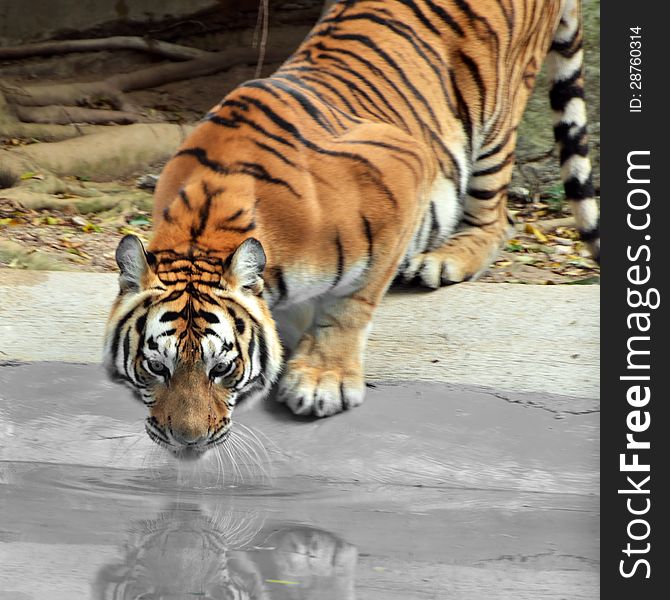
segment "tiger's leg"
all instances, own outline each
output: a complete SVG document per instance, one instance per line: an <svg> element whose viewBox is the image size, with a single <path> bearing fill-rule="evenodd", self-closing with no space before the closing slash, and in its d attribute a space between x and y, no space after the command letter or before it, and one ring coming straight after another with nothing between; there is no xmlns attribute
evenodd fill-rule
<svg viewBox="0 0 670 600"><path fill-rule="evenodd" d="M408 281L417 278L427 287L434 288L453 283L476 279L490 264L509 234L510 226L506 208L507 187L511 179L516 136L514 131L503 138L503 142L492 143L493 149L484 148L474 165L463 207L463 215L459 229L439 247L422 253L410 258L408 266L402 271L403 278Z"/></svg>
<svg viewBox="0 0 670 600"><path fill-rule="evenodd" d="M402 219L396 222L388 220L383 229L372 236L371 250L367 272L367 280L353 292L341 297L333 296L324 298L316 310L314 321L308 331L304 333L287 365L279 387L278 401L286 402L294 413L304 415L313 414L320 417L328 416L361 404L364 398L365 388L363 364L363 357L375 310L397 271L399 263L411 236L412 228L402 227ZM408 218L414 218L414 211L408 210Z"/></svg>
<svg viewBox="0 0 670 600"><path fill-rule="evenodd" d="M287 403L294 413L307 415L328 416L363 403L365 389L362 359L377 302L367 293L360 291L348 298L332 299L321 306L312 327L303 335L291 359L287 362L285 374L280 383L279 400Z"/></svg>
<svg viewBox="0 0 670 600"><path fill-rule="evenodd" d="M363 357L375 310L395 275L416 228L416 224L424 209L422 203L425 195L420 193L423 183L421 165L427 162L420 157L428 152L415 141L392 129L375 126L356 130L358 137L350 141L383 139L383 143L339 147L343 150L360 152L364 147L370 164L389 167L382 172L387 173L392 169L393 177L385 177L382 190L366 170L361 171L357 202L352 194L344 205L348 223L340 232L349 237L342 244L348 251L336 258L341 285L319 299L313 323L301 338L286 368L279 386L278 400L286 402L295 414L327 416L361 404L365 393ZM391 143L404 152L393 151L390 159L388 147ZM352 217L356 205L361 212L357 220ZM338 227L343 227L344 219L337 219ZM360 275L351 275L358 267Z"/></svg>

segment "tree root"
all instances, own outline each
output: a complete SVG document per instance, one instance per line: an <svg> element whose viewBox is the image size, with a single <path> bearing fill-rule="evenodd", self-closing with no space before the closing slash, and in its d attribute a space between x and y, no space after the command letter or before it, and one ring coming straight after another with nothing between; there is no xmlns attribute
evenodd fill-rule
<svg viewBox="0 0 670 600"><path fill-rule="evenodd" d="M189 60L208 53L198 49L136 36L114 36L109 38L55 41L0 48L0 60L18 59L39 56L47 56L78 52L86 52L122 50L133 50L142 51L161 56L171 60Z"/></svg>
<svg viewBox="0 0 670 600"><path fill-rule="evenodd" d="M16 139L18 144L27 139L29 140L53 142L94 133L106 128L101 126L89 125L75 125L71 124L65 125L49 124L27 123L20 122L13 114L6 102L4 96L0 91L0 139L10 140Z"/></svg>
<svg viewBox="0 0 670 600"><path fill-rule="evenodd" d="M24 140L32 140L38 142L55 142L82 136L107 130L106 126L82 124L84 125L71 124L67 125L27 123L15 121L10 121L4 122L0 121L0 139L10 140L15 139L19 141Z"/></svg>
<svg viewBox="0 0 670 600"><path fill-rule="evenodd" d="M79 106L91 106L103 102L108 104L116 109L122 110L128 107L122 92L107 80L93 82L65 84L26 86L26 87L4 84L2 90L8 103L17 106L56 106L60 105Z"/></svg>
<svg viewBox="0 0 670 600"><path fill-rule="evenodd" d="M28 209L51 209L75 211L84 214L107 212L111 214L138 209L150 212L152 204L152 194L145 190L131 189L111 183L88 183L87 179L98 180L113 179L148 170L149 165L166 161L193 126L135 124L122 127L107 127L104 132L60 142L37 144L0 150L0 197L9 199Z"/></svg>
<svg viewBox="0 0 670 600"><path fill-rule="evenodd" d="M95 192L95 195L89 195L79 196L77 188L73 185L70 193L58 195L35 191L25 188L15 188L0 195L4 196L26 209L35 210L73 210L80 214L88 214L105 213L109 216L121 213L125 210L139 209L143 211L150 212L153 206L152 195L146 191L136 190L120 189L113 193L106 193L102 190L91 188L84 191L89 192Z"/></svg>
<svg viewBox="0 0 670 600"><path fill-rule="evenodd" d="M235 48L219 52L203 52L196 58L182 62L165 64L141 69L135 72L113 75L106 79L94 82L31 86L3 85L3 91L8 103L18 106L51 106L55 105L78 106L94 106L102 102L111 105L114 109L134 113L134 108L124 98L124 92L155 87L164 84L220 72L242 64L253 64L257 59L257 50L250 48ZM276 47L267 49L265 62L278 62L284 59L294 48Z"/></svg>
<svg viewBox="0 0 670 600"><path fill-rule="evenodd" d="M102 132L58 142L37 144L16 147L9 150L0 151L0 160L6 173L11 173L17 180L27 171L52 173L59 176L75 176L97 181L104 181L127 176L146 169L150 165L162 162L168 159L191 130L193 125L159 124L134 124L121 127L108 127Z"/></svg>
<svg viewBox="0 0 670 600"><path fill-rule="evenodd" d="M126 111L109 110L67 106L41 106L35 107L15 106L15 113L22 122L46 124L56 124L63 125L77 123L102 124L127 124L136 123L142 119L139 115Z"/></svg>
<svg viewBox="0 0 670 600"><path fill-rule="evenodd" d="M4 91L7 101L25 106L41 106L57 104L80 105L103 99L110 101L115 108L122 109L124 104L123 92L149 88L173 82L211 74L229 69L240 64L253 64L257 58L257 50L250 48L237 48L216 53L210 53L190 61L173 64L166 64L150 67L129 73L115 75L101 81L73 84L48 85L19 87L5 87ZM288 54L285 48L274 48L267 51L267 62L278 62Z"/></svg>

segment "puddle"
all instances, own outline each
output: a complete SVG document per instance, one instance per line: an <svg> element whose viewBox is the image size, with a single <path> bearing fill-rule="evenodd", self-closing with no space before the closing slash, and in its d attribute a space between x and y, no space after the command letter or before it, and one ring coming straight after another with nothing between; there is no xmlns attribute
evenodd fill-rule
<svg viewBox="0 0 670 600"><path fill-rule="evenodd" d="M256 484L212 486L191 474L192 479L168 470L127 471L66 465L23 463L3 463L0 467L3 514L0 520L4 577L2 590L12 590L37 598L192 598L352 598L358 549L337 535L312 524L304 509L294 513L294 520L286 520L285 502L297 502L303 505L317 495L301 489L286 490ZM47 580L35 576L35 556L53 571ZM53 586L69 590L60 597ZM77 565L72 565L72 557L77 555Z"/></svg>
<svg viewBox="0 0 670 600"><path fill-rule="evenodd" d="M210 456L189 465L177 463L150 442L142 431L143 409L124 388L107 383L98 367L50 363L0 368L0 599L151 599L366 600L595 598L598 594L597 415L581 415L556 421L550 412L529 408L476 391L426 383L407 387L376 385L363 406L340 417L318 421L294 420L279 407L258 406L238 418L249 430L245 455L238 451L233 469L230 455Z"/></svg>

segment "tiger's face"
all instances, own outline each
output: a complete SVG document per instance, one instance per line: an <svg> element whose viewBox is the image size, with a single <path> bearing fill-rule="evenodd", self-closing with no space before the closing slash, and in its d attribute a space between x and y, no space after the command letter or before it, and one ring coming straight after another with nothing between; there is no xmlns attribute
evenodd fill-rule
<svg viewBox="0 0 670 600"><path fill-rule="evenodd" d="M259 241L248 238L225 260L181 257L162 260L154 254L146 252L138 238L126 235L119 245L116 255L120 271L120 292L112 308L106 331L104 361L112 377L129 383L151 411L144 424L149 437L181 458L196 458L212 447L225 441L231 429L233 408L241 401L250 401L266 394L279 373L282 353L274 322L261 295L265 255ZM210 262L219 268L208 268Z"/></svg>

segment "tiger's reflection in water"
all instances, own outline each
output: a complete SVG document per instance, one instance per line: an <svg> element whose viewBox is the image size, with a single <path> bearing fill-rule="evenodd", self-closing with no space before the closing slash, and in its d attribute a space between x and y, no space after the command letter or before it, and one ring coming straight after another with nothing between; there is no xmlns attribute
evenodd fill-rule
<svg viewBox="0 0 670 600"><path fill-rule="evenodd" d="M267 524L264 516L255 512L245 513L234 511L208 516L200 506L191 504L176 504L152 520L136 522L132 526L123 549L124 557L117 562L103 567L94 582L94 598L108 600L173 600L191 598L210 600L354 600L354 579L357 556L357 548L328 532L303 525Z"/></svg>

